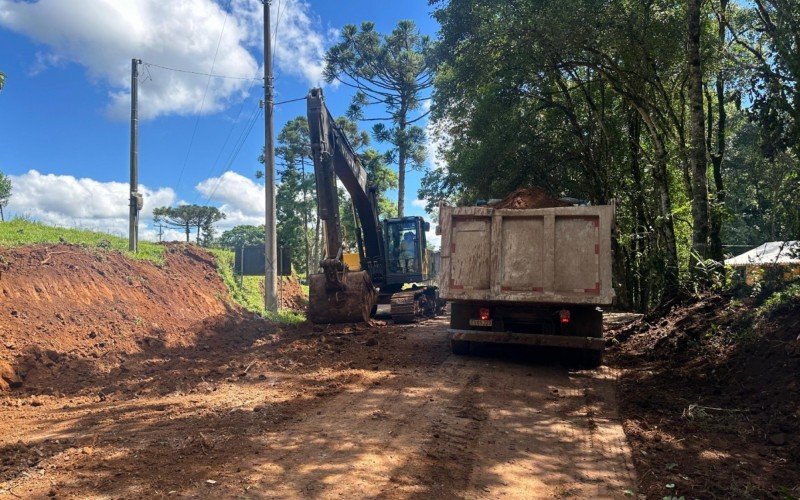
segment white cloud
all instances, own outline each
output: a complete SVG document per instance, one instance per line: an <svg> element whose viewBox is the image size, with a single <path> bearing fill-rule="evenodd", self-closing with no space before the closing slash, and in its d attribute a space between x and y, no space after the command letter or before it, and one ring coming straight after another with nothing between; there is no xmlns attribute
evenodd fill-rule
<svg viewBox="0 0 800 500"><path fill-rule="evenodd" d="M338 37L338 31L328 30L324 33L320 30L319 21L312 15L309 3L299 0L278 0L272 2L271 21L273 36L273 55L276 65L280 71L303 79L312 86L320 85L323 80L322 76L326 42ZM232 0L233 10L243 19L247 20L246 24L249 30L248 43L259 47L263 47L263 10L261 0Z"/></svg>
<svg viewBox="0 0 800 500"><path fill-rule="evenodd" d="M426 125L426 133L429 168L440 169L446 169L447 165L442 153L442 151L447 145L449 141L449 137L446 131L446 127L440 124L436 125L429 119Z"/></svg>
<svg viewBox="0 0 800 500"><path fill-rule="evenodd" d="M47 224L96 230L118 235L127 235L129 187L127 183L117 182L102 182L89 178L77 178L67 175L42 174L34 169L22 175L8 175L12 183L12 195L7 210L9 214L29 217ZM153 189L140 185L139 189L144 195L144 207L141 218L143 226L152 220L152 208L174 204L175 194L171 188L163 188Z"/></svg>
<svg viewBox="0 0 800 500"><path fill-rule="evenodd" d="M265 211L265 187L242 175L232 171L227 171L222 176L209 178L197 184L196 189L211 202L221 204L219 208L226 215L226 219L220 222L215 226L221 231L241 224L256 225L264 225Z"/></svg>
<svg viewBox="0 0 800 500"><path fill-rule="evenodd" d="M110 85L108 111L111 117L123 118L129 115L130 61L134 56L146 62L203 73L209 73L219 40L219 51L213 74L247 77L260 76L259 64L251 51L260 58L263 34L260 0L233 0L230 15L214 0L139 0L135 1L103 0L40 0L36 1L0 0L0 26L23 34L49 47L51 53L39 55L31 70L34 74L40 72L48 65L70 61L86 67L91 80L104 82ZM148 67L142 68L140 90L140 117L145 119L172 114L182 115L219 112L230 102L241 98L253 84L258 88L261 82L212 78L203 104L208 77ZM307 3L297 0L279 0L273 8L275 22L280 21L274 60L278 69L304 79L311 84L320 83L326 37L318 30Z"/></svg>
<svg viewBox="0 0 800 500"><path fill-rule="evenodd" d="M426 199L415 199L411 201L411 205L418 208L424 209L429 200Z"/></svg>

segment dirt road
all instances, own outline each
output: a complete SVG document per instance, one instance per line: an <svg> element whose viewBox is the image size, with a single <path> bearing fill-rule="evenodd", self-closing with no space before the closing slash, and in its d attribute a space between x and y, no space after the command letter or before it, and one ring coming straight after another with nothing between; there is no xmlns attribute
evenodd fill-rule
<svg viewBox="0 0 800 500"><path fill-rule="evenodd" d="M23 388L0 397L0 498L25 497L103 498L167 496L268 498L330 497L621 498L635 489L631 458L617 414L612 370L576 371L557 364L516 359L505 354L459 357L449 353L445 320L436 320L413 326L303 327L277 329L256 318L234 322L229 318L195 345L172 348L156 344L137 357L120 357L118 367L63 369L57 379L32 377Z"/></svg>

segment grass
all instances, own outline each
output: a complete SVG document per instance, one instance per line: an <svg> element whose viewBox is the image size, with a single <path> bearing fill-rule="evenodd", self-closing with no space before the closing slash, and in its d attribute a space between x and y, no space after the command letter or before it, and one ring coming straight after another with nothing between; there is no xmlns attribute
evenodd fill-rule
<svg viewBox="0 0 800 500"><path fill-rule="evenodd" d="M796 282L787 285L783 288L775 291L764 301L762 305L758 307L756 313L758 317L768 317L777 312L793 307L800 299L800 282Z"/></svg>
<svg viewBox="0 0 800 500"><path fill-rule="evenodd" d="M163 265L165 246L153 243L140 241L138 253L128 252L128 239L104 233L85 230L55 227L21 218L16 218L0 224L0 247L13 247L37 244L54 244L65 243L79 245L86 248L108 251L117 251L130 258L149 261L159 265ZM249 311L259 314L273 322L285 324L295 324L305 321L305 316L291 311L267 312L263 306L263 296L261 290L263 279L255 276L246 276L239 282L233 273L234 253L228 250L218 249L207 249L217 258L217 269L234 302Z"/></svg>
<svg viewBox="0 0 800 500"><path fill-rule="evenodd" d="M103 233L77 229L54 227L21 218L16 218L0 224L0 246L11 247L36 244L51 244L66 243L78 245L89 248L118 251L127 256L136 259L149 261L161 265L164 261L164 247L155 243L145 242L139 242L139 253L128 252L128 239Z"/></svg>
<svg viewBox="0 0 800 500"><path fill-rule="evenodd" d="M233 273L234 255L231 250L213 249L207 249L216 257L218 271L223 281L229 290L233 301L247 310L260 315L274 322L284 324L297 324L307 320L304 315L291 311L280 311L276 313L265 310L261 286L264 278L256 276L244 276L239 279Z"/></svg>

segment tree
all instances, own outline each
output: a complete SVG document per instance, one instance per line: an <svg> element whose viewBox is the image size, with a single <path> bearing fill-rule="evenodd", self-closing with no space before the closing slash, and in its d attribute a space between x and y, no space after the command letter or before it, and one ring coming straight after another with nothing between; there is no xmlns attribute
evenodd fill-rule
<svg viewBox="0 0 800 500"><path fill-rule="evenodd" d="M5 86L6 76L4 72L0 71L0 89L1 91L4 87Z"/></svg>
<svg viewBox="0 0 800 500"><path fill-rule="evenodd" d="M232 249L239 248L243 246L260 245L264 245L264 241L265 235L263 226L243 225L239 225L223 232L217 242L221 247Z"/></svg>
<svg viewBox="0 0 800 500"><path fill-rule="evenodd" d="M217 222L226 218L226 215L220 211L217 207L211 206L201 206L198 210L196 223L197 233L197 243L204 246L210 246L213 242L215 231L213 225ZM201 238L201 230L202 232L202 241Z"/></svg>
<svg viewBox="0 0 800 500"><path fill-rule="evenodd" d="M391 143L390 159L398 165L398 196L397 209L400 216L404 213L405 179L407 167L422 168L426 154L424 129L414 124L426 116L429 112L417 113L422 107L422 102L429 98L429 91L433 84L434 74L429 60L432 44L429 37L421 35L413 21L405 20L399 22L390 34L382 35L375 31L374 23L363 22L360 29L353 25L347 25L343 28L340 41L329 49L326 55L325 79L329 82L338 81L356 90L347 115L352 119L379 121L373 128L373 134L378 141ZM383 106L385 113L377 116L364 117L365 109L377 105Z"/></svg>
<svg viewBox="0 0 800 500"><path fill-rule="evenodd" d="M0 222L4 222L4 208L8 205L12 192L12 184L8 176L0 172Z"/></svg>
<svg viewBox="0 0 800 500"><path fill-rule="evenodd" d="M210 239L213 235L213 224L225 218L225 214L219 211L216 207L195 205L180 205L176 207L158 207L153 210L153 220L157 223L163 223L171 227L183 229L185 233L187 244L190 240L191 229L196 228L197 232L197 244L201 243L201 231L205 232L206 242L210 243Z"/></svg>
<svg viewBox="0 0 800 500"><path fill-rule="evenodd" d="M705 114L703 99L703 73L701 65L701 6L702 0L688 0L688 40L687 45L689 98L691 114L691 124L690 159L692 174L692 214L693 220L692 229L692 255L700 259L704 259L708 256L709 222L707 172Z"/></svg>

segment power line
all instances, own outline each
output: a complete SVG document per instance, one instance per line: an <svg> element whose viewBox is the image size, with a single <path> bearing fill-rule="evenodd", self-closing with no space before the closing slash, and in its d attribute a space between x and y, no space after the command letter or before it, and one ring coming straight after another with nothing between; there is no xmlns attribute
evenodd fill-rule
<svg viewBox="0 0 800 500"><path fill-rule="evenodd" d="M205 204L208 204L213 198L223 181L223 175L232 165L236 159L260 115L261 108L257 108L249 120L248 124L239 137L234 148L228 158L219 172L216 185L206 199Z"/></svg>
<svg viewBox="0 0 800 500"><path fill-rule="evenodd" d="M261 80L261 78L253 77L245 77L221 75L217 74L200 72L176 68L169 67L152 63L144 62L143 61L143 65L147 67L153 67L167 70L182 73L192 74L202 76L213 78L217 78L226 79L247 81L254 80L254 81Z"/></svg>
<svg viewBox="0 0 800 500"><path fill-rule="evenodd" d="M285 104L293 102L301 101L302 100L306 100L306 96L305 96L297 98L281 101L273 103L273 105L278 105Z"/></svg>
<svg viewBox="0 0 800 500"><path fill-rule="evenodd" d="M177 182L175 186L176 192L179 187L187 164L199 124L200 119L211 81L211 77L209 75L201 103L200 109L197 116L188 148ZM210 74L214 74L213 73L222 39L227 22L228 16L227 10L226 13L212 62Z"/></svg>

